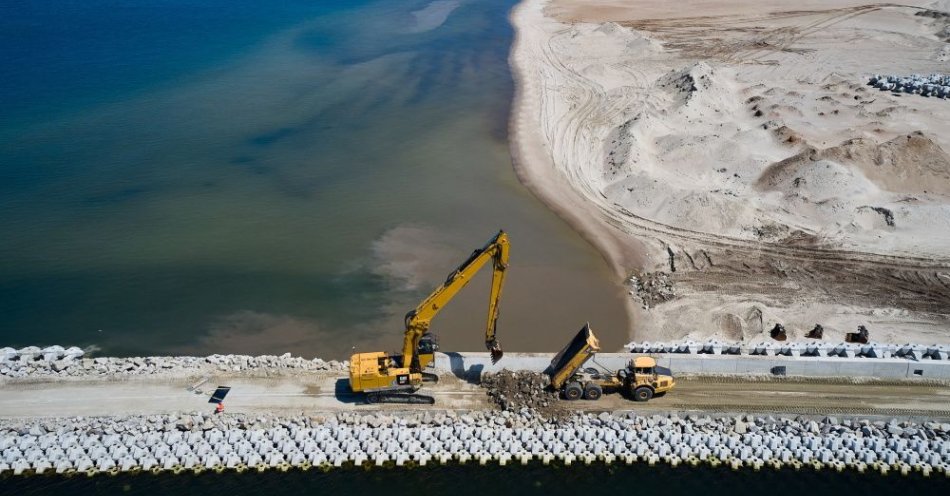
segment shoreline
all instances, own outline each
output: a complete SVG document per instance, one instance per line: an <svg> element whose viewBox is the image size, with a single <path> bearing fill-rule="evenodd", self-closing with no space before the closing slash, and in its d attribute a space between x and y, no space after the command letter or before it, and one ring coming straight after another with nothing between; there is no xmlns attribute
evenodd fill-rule
<svg viewBox="0 0 950 496"><path fill-rule="evenodd" d="M525 42L524 30L529 28L521 20L522 11L530 7L535 0L522 0L509 11L508 19L513 29L513 40L508 59L513 81L513 96L508 126L508 139L512 165L519 182L551 211L565 222L603 257L615 278L611 282L619 288L627 317L627 338L633 340L641 309L627 294L628 289L624 281L630 276L628 268L642 266L647 258L641 248L613 231L598 214L559 174L549 174L554 168L545 146L540 141L538 115L540 110L532 97L538 93L533 80L528 77L524 52L522 47Z"/></svg>

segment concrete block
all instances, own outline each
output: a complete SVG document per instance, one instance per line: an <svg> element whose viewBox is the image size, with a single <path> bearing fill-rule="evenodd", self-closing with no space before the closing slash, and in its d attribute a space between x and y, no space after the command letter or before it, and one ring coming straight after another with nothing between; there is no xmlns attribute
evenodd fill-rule
<svg viewBox="0 0 950 496"><path fill-rule="evenodd" d="M733 374L737 373L737 359L730 357L728 358L724 358L708 359L702 360L702 372L709 374Z"/></svg>

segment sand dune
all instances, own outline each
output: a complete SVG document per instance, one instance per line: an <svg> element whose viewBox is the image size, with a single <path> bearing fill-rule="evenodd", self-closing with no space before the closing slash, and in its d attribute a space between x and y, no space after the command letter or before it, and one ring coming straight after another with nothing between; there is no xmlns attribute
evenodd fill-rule
<svg viewBox="0 0 950 496"><path fill-rule="evenodd" d="M517 81L516 111L512 121L512 148L520 175L533 190L595 242L623 275L642 279L645 273L666 273L673 296L634 312L632 336L641 339L715 336L751 339L780 321L797 337L819 322L837 336L866 324L877 340L949 342L950 334L950 101L881 91L866 85L869 75L947 72L948 1L902 5L834 0L790 5L773 0L720 3L694 0L672 4L641 1L524 0L511 15L518 34L511 58ZM632 302L640 305L644 295L632 290Z"/></svg>

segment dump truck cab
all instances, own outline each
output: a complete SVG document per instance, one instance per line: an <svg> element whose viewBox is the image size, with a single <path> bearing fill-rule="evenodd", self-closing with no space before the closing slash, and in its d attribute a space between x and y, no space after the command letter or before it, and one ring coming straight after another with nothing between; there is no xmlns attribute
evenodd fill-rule
<svg viewBox="0 0 950 496"><path fill-rule="evenodd" d="M675 387L675 382L669 369L657 365L655 359L648 357L636 357L629 362L626 368L618 371L618 378L624 383L624 392L636 401L647 401L657 394L663 394Z"/></svg>

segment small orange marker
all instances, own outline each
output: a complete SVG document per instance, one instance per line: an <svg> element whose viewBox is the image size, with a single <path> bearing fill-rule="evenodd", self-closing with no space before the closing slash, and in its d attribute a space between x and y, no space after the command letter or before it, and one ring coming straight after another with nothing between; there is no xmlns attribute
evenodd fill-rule
<svg viewBox="0 0 950 496"><path fill-rule="evenodd" d="M224 411L224 407L223 403L218 403L216 407L215 412L217 414L221 413Z"/></svg>

